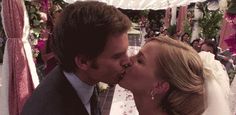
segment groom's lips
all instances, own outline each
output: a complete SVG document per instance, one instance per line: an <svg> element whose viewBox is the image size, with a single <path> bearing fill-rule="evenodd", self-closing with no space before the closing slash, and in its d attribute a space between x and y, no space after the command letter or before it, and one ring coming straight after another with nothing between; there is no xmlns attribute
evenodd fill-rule
<svg viewBox="0 0 236 115"><path fill-rule="evenodd" d="M131 67L131 64L125 64L124 66L123 64L123 69L118 77L119 79L120 82L124 77L126 73L127 68Z"/></svg>

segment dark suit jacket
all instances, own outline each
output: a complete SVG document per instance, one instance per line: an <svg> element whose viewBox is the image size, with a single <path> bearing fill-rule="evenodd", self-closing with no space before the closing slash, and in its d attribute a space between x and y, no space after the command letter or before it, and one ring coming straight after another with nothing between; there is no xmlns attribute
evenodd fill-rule
<svg viewBox="0 0 236 115"><path fill-rule="evenodd" d="M60 67L56 67L39 85L33 93L31 97L28 99L23 108L21 115L88 115L88 113L85 108L83 104L77 94L75 90L66 78L63 73Z"/></svg>

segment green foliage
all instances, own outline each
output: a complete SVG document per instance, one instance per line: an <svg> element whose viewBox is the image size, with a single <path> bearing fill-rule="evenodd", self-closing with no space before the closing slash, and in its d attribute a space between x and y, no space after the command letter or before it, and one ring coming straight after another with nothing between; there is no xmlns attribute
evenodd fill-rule
<svg viewBox="0 0 236 115"><path fill-rule="evenodd" d="M149 10L141 10L140 13L141 16L147 17L149 13Z"/></svg>
<svg viewBox="0 0 236 115"><path fill-rule="evenodd" d="M41 3L36 1L25 1L26 9L27 9L30 23L31 32L31 36L33 36L33 39L39 39L40 37L40 31L42 28L46 28L46 22L40 21L42 20L40 15L39 12L41 7Z"/></svg>
<svg viewBox="0 0 236 115"><path fill-rule="evenodd" d="M0 16L0 63L4 62L3 61L3 56L4 50L5 42L4 38L6 37L5 34L2 22L2 18ZM1 10L1 5L0 7L0 12Z"/></svg>
<svg viewBox="0 0 236 115"><path fill-rule="evenodd" d="M41 19L41 17L40 12L43 6L42 7L41 1L27 1L25 0L25 5L28 12L29 19L30 23L31 33L32 38L30 39L40 39L41 35L41 31L46 29L47 27L47 22ZM66 3L62 0L53 0L51 6L51 7L55 7L53 6L58 5L63 8L68 4ZM57 9L51 9L53 10L59 10ZM46 14L50 12L50 11L44 13L46 13ZM48 8L50 9L52 8Z"/></svg>
<svg viewBox="0 0 236 115"><path fill-rule="evenodd" d="M232 82L236 74L236 70L232 69L228 70L227 72L229 76L230 84Z"/></svg>
<svg viewBox="0 0 236 115"><path fill-rule="evenodd" d="M167 31L172 38L176 33L176 25L175 24L170 26L169 26L167 30Z"/></svg>
<svg viewBox="0 0 236 115"><path fill-rule="evenodd" d="M32 47L32 49L33 57L36 59L40 53L38 48L37 46L38 44L38 40L43 40L47 39L47 38L48 33L51 33L51 29L49 29L53 27L52 23L51 25L53 19L51 19L54 12L57 12L58 8L64 8L67 4L62 0L58 0L48 1L48 10L49 11L45 11L47 8L46 9L43 2L39 0L33 1L27 1L25 0L25 4L29 19L30 26L29 41Z"/></svg>
<svg viewBox="0 0 236 115"><path fill-rule="evenodd" d="M119 9L120 11L128 16L131 21L135 23L139 23L140 19L142 16L147 17L149 12L149 10L137 10L123 9Z"/></svg>
<svg viewBox="0 0 236 115"><path fill-rule="evenodd" d="M162 10L135 10L123 9L119 9L122 13L126 14L132 22L137 23L139 23L141 19L141 17L146 17L148 20L150 28L154 30L158 30L163 24L164 23L160 20L163 19L164 15L164 12L166 11Z"/></svg>
<svg viewBox="0 0 236 115"><path fill-rule="evenodd" d="M148 18L150 22L150 28L155 31L159 31L159 28L164 24L163 19L165 16L164 17L165 13L165 10L150 10L148 16Z"/></svg>
<svg viewBox="0 0 236 115"><path fill-rule="evenodd" d="M0 37L5 37L5 34L2 22L2 17L0 15ZM0 4L0 12L2 8Z"/></svg>
<svg viewBox="0 0 236 115"><path fill-rule="evenodd" d="M199 25L201 28L201 34L200 36L206 39L209 39L216 38L220 35L217 33L219 33L221 21L223 17L223 12L219 11L220 10L212 11L211 11L207 9L207 5L206 3L202 3L198 5L199 10L203 13L203 17L202 18L198 20L199 24Z"/></svg>
<svg viewBox="0 0 236 115"><path fill-rule="evenodd" d="M192 26L191 26L189 21L187 20L185 20L184 23L184 33L189 33L187 34L192 35Z"/></svg>
<svg viewBox="0 0 236 115"><path fill-rule="evenodd" d="M53 4L56 5L57 4L61 6L63 8L65 8L68 4L62 0L53 0Z"/></svg>

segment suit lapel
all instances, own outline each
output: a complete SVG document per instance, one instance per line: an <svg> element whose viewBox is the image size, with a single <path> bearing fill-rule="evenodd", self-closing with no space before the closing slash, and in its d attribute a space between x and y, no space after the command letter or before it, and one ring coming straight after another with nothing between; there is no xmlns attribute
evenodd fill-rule
<svg viewBox="0 0 236 115"><path fill-rule="evenodd" d="M63 100L62 104L65 104L62 106L67 107L62 109L64 109L66 113L70 114L74 114L73 115L78 112L80 113L78 114L85 115L89 115L81 100L77 94L75 90L66 78L61 69L59 72L58 78L58 82L59 81L61 85L60 84L60 88L58 88L61 95L61 100Z"/></svg>

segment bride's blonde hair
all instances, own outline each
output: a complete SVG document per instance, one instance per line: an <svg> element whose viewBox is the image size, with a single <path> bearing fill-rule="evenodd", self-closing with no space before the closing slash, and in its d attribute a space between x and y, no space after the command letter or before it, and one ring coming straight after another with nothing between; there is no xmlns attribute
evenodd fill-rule
<svg viewBox="0 0 236 115"><path fill-rule="evenodd" d="M205 108L204 99L204 92L205 90L204 85L204 81L203 64L199 56L195 50L187 44L183 43L180 41L176 40L166 37L159 37L155 38L152 38L149 42L157 41L158 45L156 50L159 50L158 55L156 58L157 68L157 75L170 84L170 89L166 94L161 101L161 105L166 112L172 115L200 115L204 112Z"/></svg>

